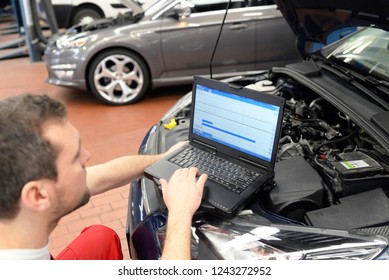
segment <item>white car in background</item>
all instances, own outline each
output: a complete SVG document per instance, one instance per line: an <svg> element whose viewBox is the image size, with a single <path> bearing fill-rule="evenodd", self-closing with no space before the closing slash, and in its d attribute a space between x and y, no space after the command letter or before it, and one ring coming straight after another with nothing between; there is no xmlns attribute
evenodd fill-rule
<svg viewBox="0 0 389 280"><path fill-rule="evenodd" d="M97 19L111 17L116 17L120 13L124 13L130 10L119 0L51 0L56 16L59 27L69 27L81 23L85 24Z"/></svg>

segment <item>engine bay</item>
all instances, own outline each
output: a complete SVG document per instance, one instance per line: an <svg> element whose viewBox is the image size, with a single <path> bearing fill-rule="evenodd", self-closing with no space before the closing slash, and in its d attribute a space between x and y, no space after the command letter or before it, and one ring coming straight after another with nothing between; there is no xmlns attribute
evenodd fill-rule
<svg viewBox="0 0 389 280"><path fill-rule="evenodd" d="M300 83L284 76L276 76L275 80L260 80L248 86L281 96L286 99L286 109L284 113L283 126L277 157L274 182L274 186L261 193L260 198L265 208L275 214L310 226L350 230L349 229L379 226L389 224L389 200L387 196L389 179L388 172L389 156L372 137L359 127L347 116L323 98Z"/></svg>
<svg viewBox="0 0 389 280"><path fill-rule="evenodd" d="M268 213L270 217L281 217L285 220L309 226L347 230L351 229L376 227L389 224L389 158L387 152L363 129L359 127L346 115L322 97L302 84L284 75L275 75L270 78L266 75L248 77L233 82L258 90L283 97L286 101L281 136L277 156L274 182L258 194L257 200ZM186 122L189 110L186 108L174 117L179 120L176 129L165 133L165 145L172 141L177 141L177 135L188 128Z"/></svg>
<svg viewBox="0 0 389 280"><path fill-rule="evenodd" d="M121 26L135 23L140 20L144 16L141 14L133 15L132 11L124 13L119 13L114 19L113 17L107 18L98 19L86 24L79 24L72 27L66 30L65 34L69 35L73 35L78 34L83 32L87 32L104 29L109 28L115 26Z"/></svg>

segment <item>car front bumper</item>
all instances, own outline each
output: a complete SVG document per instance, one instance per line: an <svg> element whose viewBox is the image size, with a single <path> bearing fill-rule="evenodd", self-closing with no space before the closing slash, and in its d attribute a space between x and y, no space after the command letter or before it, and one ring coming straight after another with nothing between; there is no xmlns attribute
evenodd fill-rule
<svg viewBox="0 0 389 280"><path fill-rule="evenodd" d="M79 88L77 89L87 90L88 86L87 85L85 70L82 62L86 59L83 55L83 50L78 48L68 49L64 49L60 50L54 47L50 47L45 52L45 60L48 72L48 76L46 82L50 84L61 86Z"/></svg>

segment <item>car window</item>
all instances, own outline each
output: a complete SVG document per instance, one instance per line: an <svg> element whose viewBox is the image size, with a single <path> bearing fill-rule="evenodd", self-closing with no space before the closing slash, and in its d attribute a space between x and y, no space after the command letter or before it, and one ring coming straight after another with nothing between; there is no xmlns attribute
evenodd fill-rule
<svg viewBox="0 0 389 280"><path fill-rule="evenodd" d="M246 0L247 4L246 5L250 7L251 6L258 6L271 5L275 4L273 0Z"/></svg>
<svg viewBox="0 0 389 280"><path fill-rule="evenodd" d="M214 11L226 9L227 5L229 1L227 0L210 0L212 1L204 0L191 0L190 3L194 5L190 8L192 8L192 12L199 12ZM230 9L233 8L244 7L245 5L245 1L241 0L235 0L231 2Z"/></svg>
<svg viewBox="0 0 389 280"><path fill-rule="evenodd" d="M192 4L191 7L191 12L193 13L198 12L202 12L222 10L226 9L229 0L187 0L186 2ZM246 7L250 7L266 5L274 4L274 0L232 0L229 9L241 8Z"/></svg>

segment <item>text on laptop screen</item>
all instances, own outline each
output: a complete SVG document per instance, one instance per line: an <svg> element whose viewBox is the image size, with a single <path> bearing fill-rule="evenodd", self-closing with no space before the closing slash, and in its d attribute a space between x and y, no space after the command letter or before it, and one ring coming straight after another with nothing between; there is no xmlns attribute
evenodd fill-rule
<svg viewBox="0 0 389 280"><path fill-rule="evenodd" d="M194 107L193 126L193 133L200 136L241 151L264 160L270 162L274 145L274 140L276 133L277 123L280 109L278 106L261 102L222 91L200 85L196 85L196 95Z"/></svg>

